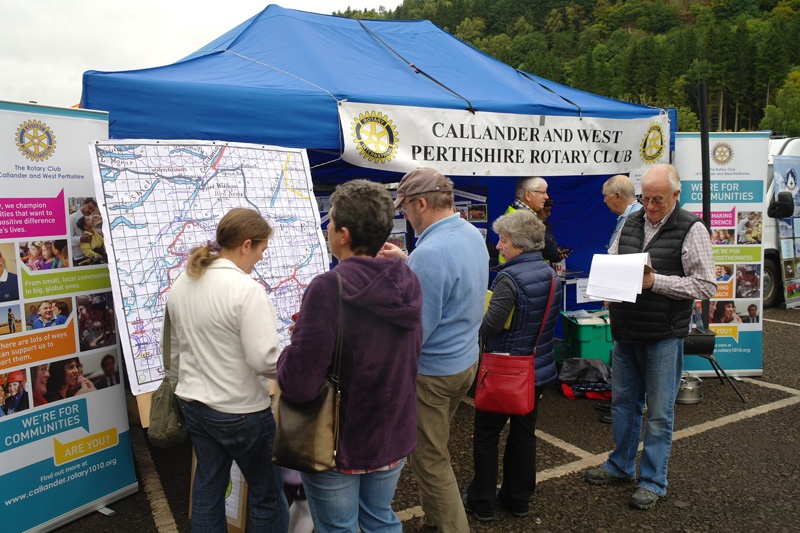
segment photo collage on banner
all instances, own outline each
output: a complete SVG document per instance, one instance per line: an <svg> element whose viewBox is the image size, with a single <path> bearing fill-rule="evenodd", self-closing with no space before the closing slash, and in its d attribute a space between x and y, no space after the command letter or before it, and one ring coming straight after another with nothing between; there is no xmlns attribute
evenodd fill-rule
<svg viewBox="0 0 800 533"><path fill-rule="evenodd" d="M790 218L782 219L778 221L783 280L784 299L787 307L795 307L800 304L800 241L800 184L797 179L800 174L800 157L794 156L775 156L773 160L773 168L774 192L776 199L779 192L786 191L791 192L794 203L794 215Z"/></svg>
<svg viewBox="0 0 800 533"><path fill-rule="evenodd" d="M710 329L716 333L715 356L726 370L737 375L761 375L762 371L763 255L762 235L766 213L765 193L769 132L750 133L711 133L709 142L710 158L710 234L715 263L717 292L710 302ZM682 181L681 206L702 217L702 165L699 133L678 133L676 140L676 163ZM708 362L699 357L686 357L683 368L688 371L707 371L709 376L714 374Z"/></svg>
<svg viewBox="0 0 800 533"><path fill-rule="evenodd" d="M86 145L87 141L108 136L108 114L0 101L0 315L0 493L5 511L4 531L50 530L139 490L134 470L112 293L104 249L109 226L99 214Z"/></svg>

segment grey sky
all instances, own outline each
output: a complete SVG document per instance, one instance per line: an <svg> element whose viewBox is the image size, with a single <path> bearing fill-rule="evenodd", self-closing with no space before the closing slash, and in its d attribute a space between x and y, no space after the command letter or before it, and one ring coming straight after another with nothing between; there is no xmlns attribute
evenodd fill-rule
<svg viewBox="0 0 800 533"><path fill-rule="evenodd" d="M152 67L171 63L189 54L264 9L271 2L264 0L138 0L127 2L115 0L0 0L0 81L0 100L19 102L34 101L43 105L69 107L80 101L82 73L87 70L118 71ZM326 14L349 7L360 9L384 6L393 10L402 0L284 0L275 2L283 7Z"/></svg>

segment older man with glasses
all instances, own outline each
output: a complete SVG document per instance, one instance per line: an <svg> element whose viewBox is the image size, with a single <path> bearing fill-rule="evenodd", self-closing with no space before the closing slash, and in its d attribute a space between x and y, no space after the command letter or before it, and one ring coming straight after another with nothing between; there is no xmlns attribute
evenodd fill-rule
<svg viewBox="0 0 800 533"><path fill-rule="evenodd" d="M610 303L611 329L614 342L612 353L613 380L611 413L616 446L603 465L585 472L586 482L599 485L636 479L636 458L642 431L645 404L648 410L638 485L629 502L631 507L642 510L652 508L667 491L667 469L672 442L675 400L679 389L683 365L683 342L689 331L690 320L695 300L711 298L717 290L713 257L709 232L700 218L678 206L681 189L680 176L673 165L661 164L650 168L642 178L643 208L629 215L616 240L609 249L609 254L649 253L654 271L643 273L642 292L634 303L626 302Z"/></svg>
<svg viewBox="0 0 800 533"><path fill-rule="evenodd" d="M474 380L477 370L479 354L478 334L483 315L488 278L489 256L482 236L477 229L454 212L454 183L433 168L420 168L405 174L398 187L395 207L403 214L417 235L416 247L408 256L394 244L385 244L381 252L382 257L403 257L419 279L423 296L422 319L423 326L422 347L416 384L417 396L417 448L410 456L409 463L419 486L423 516L421 530L442 533L460 533L469 531L469 525L452 465L448 445L451 421Z"/></svg>
<svg viewBox="0 0 800 533"><path fill-rule="evenodd" d="M508 214L521 209L532 211L539 216L539 214L545 207L545 202L550 198L547 192L548 184L542 177L527 177L520 178L517 182L514 202L510 205L504 214ZM555 240L551 225L548 224L545 239L545 247L542 251L542 255L545 260L549 262L556 262L568 256L569 252L560 248ZM501 255L499 259L501 264L506 261Z"/></svg>

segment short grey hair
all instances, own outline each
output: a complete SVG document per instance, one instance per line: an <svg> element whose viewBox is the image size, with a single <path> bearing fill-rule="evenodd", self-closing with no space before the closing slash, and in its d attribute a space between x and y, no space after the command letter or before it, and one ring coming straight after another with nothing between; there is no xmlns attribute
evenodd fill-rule
<svg viewBox="0 0 800 533"><path fill-rule="evenodd" d="M527 190L534 191L543 185L546 189L548 185L546 181L541 177L526 177L518 179L515 194L518 199L522 200Z"/></svg>
<svg viewBox="0 0 800 533"><path fill-rule="evenodd" d="M607 180L604 184L602 191L605 196L610 196L619 193L621 197L629 201L632 201L636 198L634 185L632 181L628 176L622 175L615 175Z"/></svg>
<svg viewBox="0 0 800 533"><path fill-rule="evenodd" d="M544 248L545 231L545 225L533 212L521 209L500 217L493 222L492 229L499 235L506 235L515 247L522 248L524 252L537 251Z"/></svg>
<svg viewBox="0 0 800 533"><path fill-rule="evenodd" d="M666 172L671 186L671 192L675 192L681 189L681 181L679 173L676 167L670 164L657 164L650 168L642 177L642 183L649 181L659 172Z"/></svg>

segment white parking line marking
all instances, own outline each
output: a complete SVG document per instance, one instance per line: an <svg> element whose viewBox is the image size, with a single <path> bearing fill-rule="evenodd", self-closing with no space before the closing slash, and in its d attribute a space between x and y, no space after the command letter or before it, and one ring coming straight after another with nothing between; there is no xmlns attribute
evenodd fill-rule
<svg viewBox="0 0 800 533"><path fill-rule="evenodd" d="M751 418L800 403L800 390L750 378L739 378L745 382L783 392L792 395L787 398L730 415L681 430L675 432L673 436L673 442L685 438L697 435L706 431ZM554 446L580 458L579 460L542 471L537 473L537 485L542 482L583 471L598 466L604 462L610 452L603 452L599 454L594 454L575 446L547 433L537 430L537 437ZM421 506L416 506L396 512L399 519L403 522L423 516ZM465 403L474 406L474 402L469 398L464 398ZM639 452L643 447L643 443L639 442Z"/></svg>
<svg viewBox="0 0 800 533"><path fill-rule="evenodd" d="M134 454L141 478L143 488L149 503L156 528L159 533L178 533L178 529L151 456L144 436L140 427L136 426L128 428L134 450Z"/></svg>
<svg viewBox="0 0 800 533"><path fill-rule="evenodd" d="M547 433L537 430L536 435L538 439L541 439L548 443L565 451L583 459L594 457L594 454L588 452L561 439Z"/></svg>
<svg viewBox="0 0 800 533"><path fill-rule="evenodd" d="M751 378L746 378L744 377L739 380L763 387L781 391L789 394L796 395L800 395L800 390L795 389L776 384L755 379Z"/></svg>
<svg viewBox="0 0 800 533"><path fill-rule="evenodd" d="M771 319L764 318L762 322L768 322L772 323L788 325L795 326L800 326L800 324L796 323L789 322Z"/></svg>

